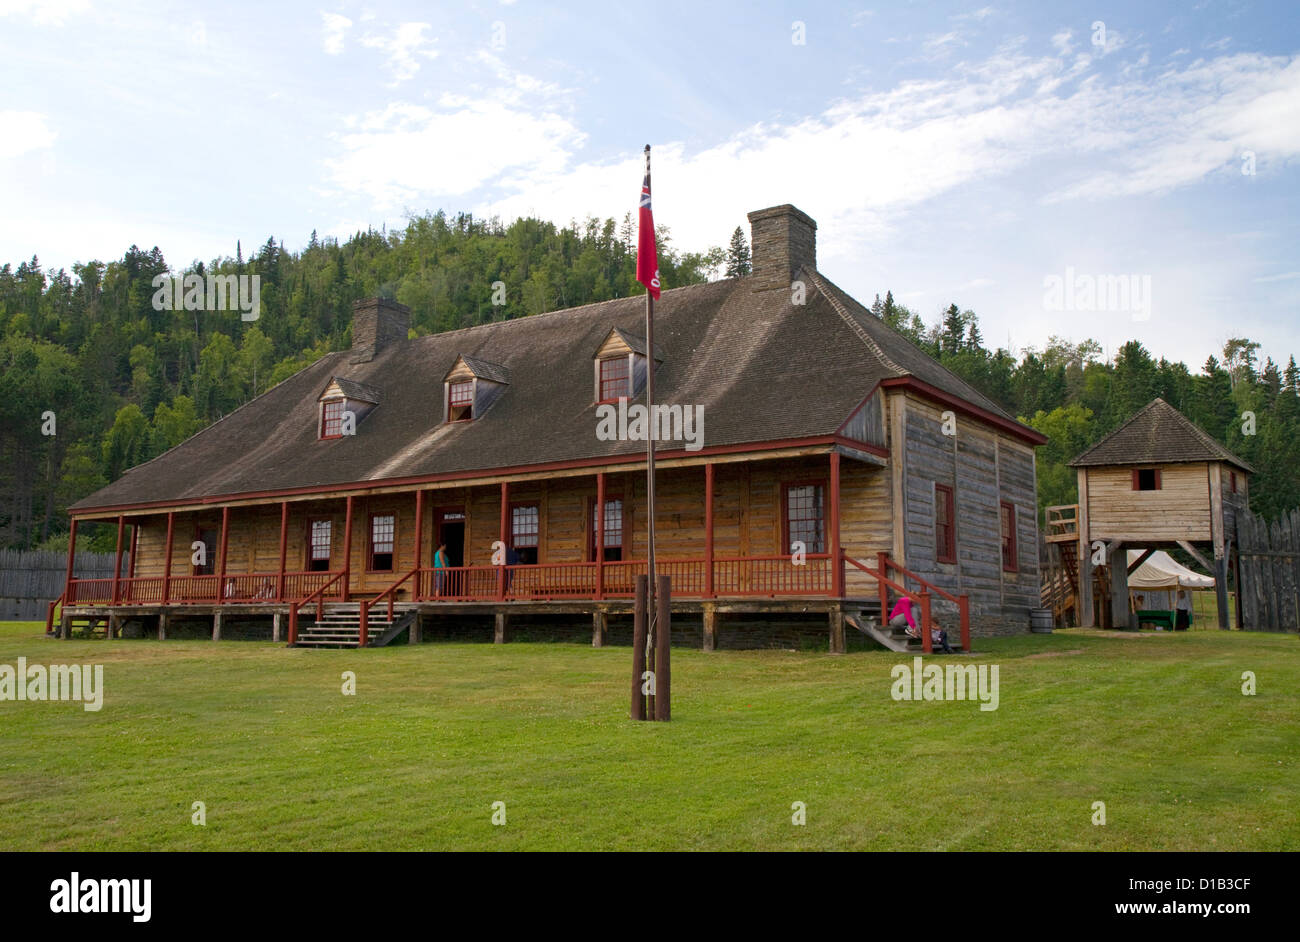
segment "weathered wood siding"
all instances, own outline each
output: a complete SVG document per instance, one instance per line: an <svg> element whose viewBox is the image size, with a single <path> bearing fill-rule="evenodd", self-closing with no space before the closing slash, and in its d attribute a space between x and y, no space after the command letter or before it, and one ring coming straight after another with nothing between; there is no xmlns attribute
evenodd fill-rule
<svg viewBox="0 0 1300 942"><path fill-rule="evenodd" d="M843 430L845 436L856 441L864 442L883 447L885 443L883 396L877 391L855 413L846 424Z"/></svg>
<svg viewBox="0 0 1300 942"><path fill-rule="evenodd" d="M722 462L715 466L714 557L784 555L782 485L812 482L823 484L829 513L829 456L754 462ZM378 593L414 566L415 494L407 492L355 497L351 563L353 592ZM587 561L596 485L595 475L512 484L507 497L509 504L536 504L539 508L539 563ZM890 549L894 538L889 470L846 458L841 460L841 544L848 554L873 565L876 552ZM657 552L661 559L705 557L704 467L664 469L657 478ZM489 565L494 541L500 539L501 486L426 490L421 554L424 565L431 565L437 511L458 509L466 514L465 565ZM226 573L276 573L279 567L280 503L231 509ZM308 566L309 520L326 519L331 522L331 569L341 569L345 531L345 501L337 499L290 502L286 546L286 571L302 571ZM623 500L624 559L645 558L647 540L644 472L607 473L606 498ZM220 531L221 511L175 514L172 576L191 574L191 545L201 525ZM167 517L157 516L142 519L137 575L162 576ZM394 559L392 571L368 572L370 515L384 513L395 515ZM850 572L849 592L873 593L870 581Z"/></svg>
<svg viewBox="0 0 1300 942"><path fill-rule="evenodd" d="M900 394L901 428L898 434L904 449L901 487L903 503L905 565L914 572L950 592L970 595L973 632L985 634L1026 630L1029 608L1037 606L1039 581L1034 464L1032 448L970 417L954 415L955 434L944 434L944 410L911 394ZM953 488L956 563L938 562L936 550L936 483ZM1015 572L1002 569L1000 504L1005 500L1015 507L1018 563ZM936 611L946 624L955 625L955 605L936 602ZM897 443L890 450L897 455Z"/></svg>
<svg viewBox="0 0 1300 942"><path fill-rule="evenodd" d="M1161 486L1159 490L1141 491L1132 488L1132 467L1087 468L1089 539L1138 541L1212 540L1210 483L1207 462L1154 465L1161 471Z"/></svg>

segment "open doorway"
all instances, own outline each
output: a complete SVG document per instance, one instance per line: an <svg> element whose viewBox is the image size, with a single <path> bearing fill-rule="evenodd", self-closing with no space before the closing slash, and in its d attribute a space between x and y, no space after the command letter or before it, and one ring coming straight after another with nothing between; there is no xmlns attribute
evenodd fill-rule
<svg viewBox="0 0 1300 942"><path fill-rule="evenodd" d="M434 550L440 545L445 544L447 564L450 568L464 566L465 514L463 508L446 508L438 511L435 517Z"/></svg>

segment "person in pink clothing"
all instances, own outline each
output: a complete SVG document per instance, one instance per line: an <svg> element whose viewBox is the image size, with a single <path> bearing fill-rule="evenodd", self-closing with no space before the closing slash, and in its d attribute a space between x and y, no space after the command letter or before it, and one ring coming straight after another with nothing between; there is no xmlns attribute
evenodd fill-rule
<svg viewBox="0 0 1300 942"><path fill-rule="evenodd" d="M920 606L906 596L901 596L890 611L889 621L890 627L902 627L907 624L907 634L915 638L920 638L919 623L921 619ZM947 633L939 624L931 619L931 643L945 653L953 653L948 641Z"/></svg>

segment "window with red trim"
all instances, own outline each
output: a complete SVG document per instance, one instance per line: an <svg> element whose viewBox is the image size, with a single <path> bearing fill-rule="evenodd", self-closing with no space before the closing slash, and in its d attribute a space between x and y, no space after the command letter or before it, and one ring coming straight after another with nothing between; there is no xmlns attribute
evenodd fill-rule
<svg viewBox="0 0 1300 942"><path fill-rule="evenodd" d="M629 359L625 356L600 360L600 401L612 401L624 397L630 397L630 381Z"/></svg>
<svg viewBox="0 0 1300 942"><path fill-rule="evenodd" d="M394 559L395 516L391 514L378 514L370 516L370 571L392 571Z"/></svg>
<svg viewBox="0 0 1300 942"><path fill-rule="evenodd" d="M603 561L620 561L623 557L623 507L621 499L606 499L604 514ZM588 557L594 560L596 555L596 501L593 497L590 502L592 526L589 531L588 548Z"/></svg>
<svg viewBox="0 0 1300 942"><path fill-rule="evenodd" d="M331 539L331 523L329 519L323 520L311 520L309 526L309 546L308 571L328 571L330 567Z"/></svg>
<svg viewBox="0 0 1300 942"><path fill-rule="evenodd" d="M803 541L807 553L825 553L825 520L824 489L822 484L791 484L784 487L784 501L785 545L781 550L782 556L791 553L794 541Z"/></svg>
<svg viewBox="0 0 1300 942"><path fill-rule="evenodd" d="M320 435L320 439L342 438L342 420L345 409L345 400L341 399L326 400L322 405L322 415Z"/></svg>
<svg viewBox="0 0 1300 942"><path fill-rule="evenodd" d="M954 501L952 488L945 485L935 484L935 549L937 562L956 563Z"/></svg>
<svg viewBox="0 0 1300 942"><path fill-rule="evenodd" d="M1001 523L1001 543L1002 563L1003 571L1018 571L1017 537L1016 530L1016 511L1014 505L1006 501L1000 503Z"/></svg>
<svg viewBox="0 0 1300 942"><path fill-rule="evenodd" d="M450 383L448 389L448 421L460 421L472 419L473 393L473 381L462 381Z"/></svg>
<svg viewBox="0 0 1300 942"><path fill-rule="evenodd" d="M516 505L511 508L511 546L515 551L520 564L532 565L538 563L539 521L539 509L537 505Z"/></svg>
<svg viewBox="0 0 1300 942"><path fill-rule="evenodd" d="M1142 491L1160 490L1162 485L1160 469L1155 468L1132 469L1132 489Z"/></svg>

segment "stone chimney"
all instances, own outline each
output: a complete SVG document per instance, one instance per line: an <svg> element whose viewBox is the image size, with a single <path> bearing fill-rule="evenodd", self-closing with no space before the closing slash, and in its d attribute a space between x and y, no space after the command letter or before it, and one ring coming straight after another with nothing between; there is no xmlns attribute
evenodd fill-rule
<svg viewBox="0 0 1300 942"><path fill-rule="evenodd" d="M790 204L782 205L750 212L752 274L755 280L754 289L784 288L788 290L799 268L805 266L814 270L816 266L816 224L813 219Z"/></svg>
<svg viewBox="0 0 1300 942"><path fill-rule="evenodd" d="M389 299L378 298L361 299L353 303L352 352L350 363L362 363L370 361L384 347L407 340L410 323L410 308Z"/></svg>

